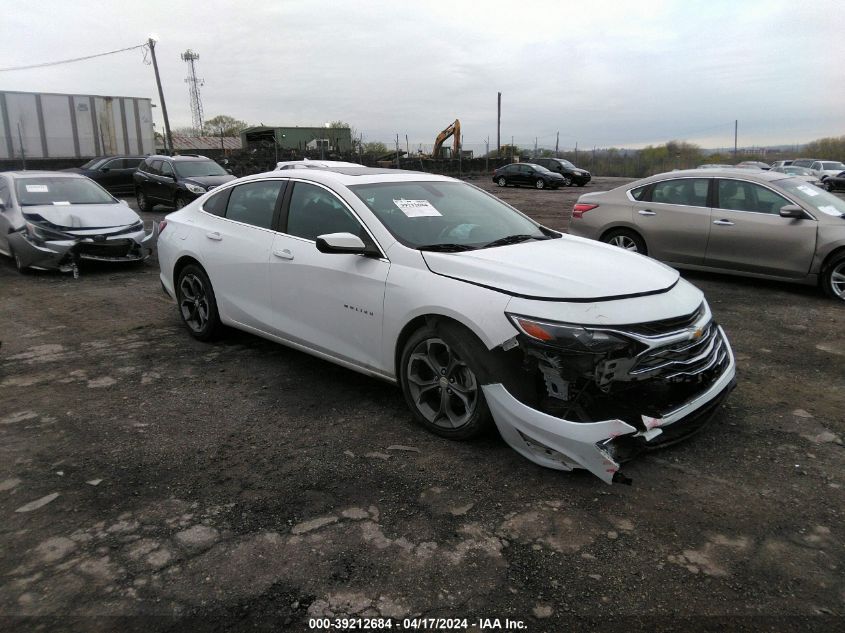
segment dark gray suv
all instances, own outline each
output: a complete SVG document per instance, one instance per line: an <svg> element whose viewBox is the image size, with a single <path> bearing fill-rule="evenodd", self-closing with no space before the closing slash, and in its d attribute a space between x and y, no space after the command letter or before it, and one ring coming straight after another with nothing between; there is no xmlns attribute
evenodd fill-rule
<svg viewBox="0 0 845 633"><path fill-rule="evenodd" d="M580 186L586 185L591 179L591 175L589 171L578 168L567 160L556 158L538 158L532 160L533 163L540 165L550 170L563 176L566 187L574 184Z"/></svg>
<svg viewBox="0 0 845 633"><path fill-rule="evenodd" d="M179 209L215 187L235 179L236 178L213 160L201 155L187 155L169 156L158 155L146 157L133 175L138 205L141 211L151 211L158 203Z"/></svg>

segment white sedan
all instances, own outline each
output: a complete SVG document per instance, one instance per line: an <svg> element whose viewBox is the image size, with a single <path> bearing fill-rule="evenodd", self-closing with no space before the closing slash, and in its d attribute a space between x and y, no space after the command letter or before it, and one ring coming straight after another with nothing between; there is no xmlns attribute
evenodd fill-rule
<svg viewBox="0 0 845 633"><path fill-rule="evenodd" d="M735 366L731 349L700 291L682 279L675 270L640 255L545 228L493 196L470 184L431 174L353 167L279 171L238 179L207 194L162 221L158 244L162 286L176 302L183 321L196 339L212 340L224 324L273 340L347 367L400 385L415 420L433 432L450 439L471 439L495 424L507 444L535 463L562 470L585 468L607 482L628 480L619 471L620 463L642 451L679 440L707 422L735 384Z"/></svg>

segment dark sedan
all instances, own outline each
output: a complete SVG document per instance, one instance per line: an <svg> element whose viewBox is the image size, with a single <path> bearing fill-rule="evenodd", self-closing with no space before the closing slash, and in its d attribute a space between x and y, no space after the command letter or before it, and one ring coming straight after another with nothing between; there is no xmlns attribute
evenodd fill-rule
<svg viewBox="0 0 845 633"><path fill-rule="evenodd" d="M63 170L85 176L96 182L112 194L132 194L134 189L133 175L139 165L146 158L142 156L107 156L94 158L78 168L71 168Z"/></svg>
<svg viewBox="0 0 845 633"><path fill-rule="evenodd" d="M823 180L822 186L828 191L832 192L836 190L845 190L845 170L835 175L829 176Z"/></svg>
<svg viewBox="0 0 845 633"><path fill-rule="evenodd" d="M550 188L555 189L566 184L564 177L536 164L528 163L516 163L503 166L495 170L493 177L493 181L500 186L504 187L508 185L521 186L530 186L540 189Z"/></svg>

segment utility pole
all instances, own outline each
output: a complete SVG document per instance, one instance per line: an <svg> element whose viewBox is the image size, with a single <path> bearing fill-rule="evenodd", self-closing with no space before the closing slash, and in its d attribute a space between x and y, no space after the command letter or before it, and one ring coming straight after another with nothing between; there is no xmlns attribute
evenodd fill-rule
<svg viewBox="0 0 845 633"><path fill-rule="evenodd" d="M578 163L578 143L576 140L575 147L575 160L576 166Z"/></svg>
<svg viewBox="0 0 845 633"><path fill-rule="evenodd" d="M398 169L400 168L399 147L399 136L397 132L396 137L396 168Z"/></svg>
<svg viewBox="0 0 845 633"><path fill-rule="evenodd" d="M148 44L151 55L162 111L164 121L165 133L165 149L167 154L172 154L173 148L173 144L169 121L159 73L155 51L155 46L156 42L151 36L148 40Z"/></svg>
<svg viewBox="0 0 845 633"><path fill-rule="evenodd" d="M511 158L511 162L513 162L514 152L514 138L512 135L511 140L510 150Z"/></svg>
<svg viewBox="0 0 845 633"><path fill-rule="evenodd" d="M498 91L498 101L497 124L497 155L501 154L500 153L500 143L501 121L501 101L502 93Z"/></svg>
<svg viewBox="0 0 845 633"><path fill-rule="evenodd" d="M738 146L737 148L738 130L738 120L735 120L735 124L734 155L734 159L736 162Z"/></svg>
<svg viewBox="0 0 845 633"><path fill-rule="evenodd" d="M556 137L555 151L555 155L558 159L559 157L559 132L558 130Z"/></svg>
<svg viewBox="0 0 845 633"><path fill-rule="evenodd" d="M485 162L485 172L489 173L489 135L486 140Z"/></svg>
<svg viewBox="0 0 845 633"><path fill-rule="evenodd" d="M405 136L406 138L406 153L409 157L410 156L409 141L407 133Z"/></svg>
<svg viewBox="0 0 845 633"><path fill-rule="evenodd" d="M21 151L22 169L26 171L26 161L25 150L23 142L21 127L20 122L18 122L17 127Z"/></svg>
<svg viewBox="0 0 845 633"><path fill-rule="evenodd" d="M462 176L462 157L463 135L460 135L459 142L458 152L459 164L459 178L463 177Z"/></svg>
<svg viewBox="0 0 845 633"><path fill-rule="evenodd" d="M533 158L537 158L538 152L538 139L539 138L535 137L535 142Z"/></svg>

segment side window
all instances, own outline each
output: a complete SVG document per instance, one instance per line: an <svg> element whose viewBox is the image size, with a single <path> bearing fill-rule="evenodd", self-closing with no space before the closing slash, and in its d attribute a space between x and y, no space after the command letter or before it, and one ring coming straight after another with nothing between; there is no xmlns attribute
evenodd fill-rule
<svg viewBox="0 0 845 633"><path fill-rule="evenodd" d="M203 210L214 215L222 217L225 216L227 203L232 189L227 189L208 198L202 205Z"/></svg>
<svg viewBox="0 0 845 633"><path fill-rule="evenodd" d="M148 168L146 171L151 174L156 175L161 175L161 171L162 161L160 160L155 160L150 163Z"/></svg>
<svg viewBox="0 0 845 633"><path fill-rule="evenodd" d="M142 160L135 158L122 159L122 169L137 169L142 162Z"/></svg>
<svg viewBox="0 0 845 633"><path fill-rule="evenodd" d="M707 207L708 179L698 179L686 178L666 181L654 184L652 202L689 206Z"/></svg>
<svg viewBox="0 0 845 633"><path fill-rule="evenodd" d="M358 221L335 195L324 189L307 183L297 182L294 187L289 206L286 233L309 240L315 240L319 235L332 233L347 232L358 236L367 241L365 231Z"/></svg>
<svg viewBox="0 0 845 633"><path fill-rule="evenodd" d="M231 191L226 209L225 218L263 228L272 229L274 215L278 198L285 184L284 180L268 180L244 184L234 187Z"/></svg>
<svg viewBox="0 0 845 633"><path fill-rule="evenodd" d="M121 169L123 163L122 159L114 159L105 162L101 167L101 169L107 168L111 170L117 169Z"/></svg>
<svg viewBox="0 0 845 633"><path fill-rule="evenodd" d="M0 178L0 201L7 207L11 206L11 201L9 193L9 189L5 183Z"/></svg>
<svg viewBox="0 0 845 633"><path fill-rule="evenodd" d="M651 201L651 197L647 195L649 189L649 185L644 185L630 191L631 196L638 201Z"/></svg>
<svg viewBox="0 0 845 633"><path fill-rule="evenodd" d="M729 180L720 180L718 189L719 203L719 208L733 210L764 213L778 214L781 207L791 203L785 198L762 186L748 182Z"/></svg>
<svg viewBox="0 0 845 633"><path fill-rule="evenodd" d="M161 161L160 170L161 175L168 176L174 176L174 171L172 166L169 162Z"/></svg>

